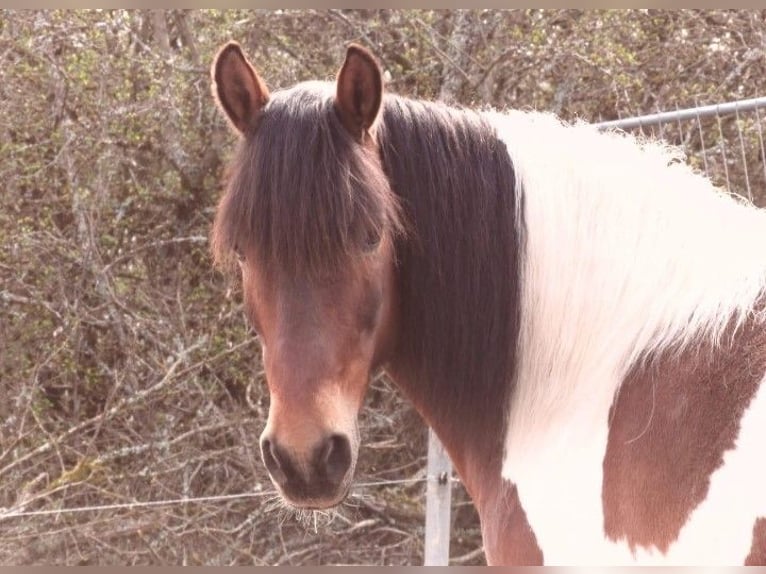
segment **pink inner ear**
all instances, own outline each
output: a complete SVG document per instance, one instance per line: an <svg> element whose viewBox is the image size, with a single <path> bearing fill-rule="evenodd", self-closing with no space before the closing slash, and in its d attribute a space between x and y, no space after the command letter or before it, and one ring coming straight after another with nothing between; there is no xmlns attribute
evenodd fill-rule
<svg viewBox="0 0 766 574"><path fill-rule="evenodd" d="M352 134L359 137L373 125L378 114L382 98L382 77L380 69L372 55L366 49L353 45L348 48L345 61L338 75L336 101L343 123Z"/></svg>

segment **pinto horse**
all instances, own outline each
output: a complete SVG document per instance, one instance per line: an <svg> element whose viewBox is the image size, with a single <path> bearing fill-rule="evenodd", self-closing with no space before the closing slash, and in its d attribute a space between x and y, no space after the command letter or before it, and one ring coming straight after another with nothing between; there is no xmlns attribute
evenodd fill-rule
<svg viewBox="0 0 766 574"><path fill-rule="evenodd" d="M239 260L246 314L260 338L271 403L261 440L262 458L277 489L289 504L314 510L339 504L350 490L359 444L357 417L372 372L383 368L442 440L480 515L486 557L489 564L766 564L766 331L766 213L717 189L685 164L671 148L583 124L567 125L545 113L476 111L384 94L381 68L367 49L350 44L335 82L309 82L271 93L236 42L220 49L212 66L213 93L240 141L216 215L211 243L218 264Z"/></svg>

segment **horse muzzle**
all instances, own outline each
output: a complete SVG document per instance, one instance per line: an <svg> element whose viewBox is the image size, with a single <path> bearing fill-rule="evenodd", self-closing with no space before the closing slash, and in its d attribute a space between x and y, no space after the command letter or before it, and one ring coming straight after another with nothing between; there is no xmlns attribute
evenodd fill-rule
<svg viewBox="0 0 766 574"><path fill-rule="evenodd" d="M279 443L275 436L264 433L261 439L261 452L263 460L273 482L288 503L299 508L314 509L330 508L342 502L349 490L356 460L356 449L346 434L334 433L324 438L307 451L301 452Z"/></svg>

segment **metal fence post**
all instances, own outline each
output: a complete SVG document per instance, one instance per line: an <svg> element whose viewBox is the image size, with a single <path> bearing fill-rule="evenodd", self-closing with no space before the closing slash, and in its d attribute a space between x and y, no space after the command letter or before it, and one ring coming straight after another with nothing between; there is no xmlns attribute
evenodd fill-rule
<svg viewBox="0 0 766 574"><path fill-rule="evenodd" d="M427 463L426 509L424 566L445 566L449 564L450 521L452 484L451 478L452 465L448 455L435 433L429 427L429 437Z"/></svg>

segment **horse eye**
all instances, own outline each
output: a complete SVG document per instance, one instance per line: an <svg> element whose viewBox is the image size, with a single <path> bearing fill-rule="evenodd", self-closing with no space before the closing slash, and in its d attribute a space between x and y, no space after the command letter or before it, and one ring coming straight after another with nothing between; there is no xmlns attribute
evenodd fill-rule
<svg viewBox="0 0 766 574"><path fill-rule="evenodd" d="M243 253L241 249L240 249L238 245L234 245L233 249L239 262L241 263L245 261L245 258Z"/></svg>
<svg viewBox="0 0 766 574"><path fill-rule="evenodd" d="M380 244L382 239L382 235L376 231L371 231L367 233L366 232L363 243L362 248L365 253L372 253L376 251Z"/></svg>

